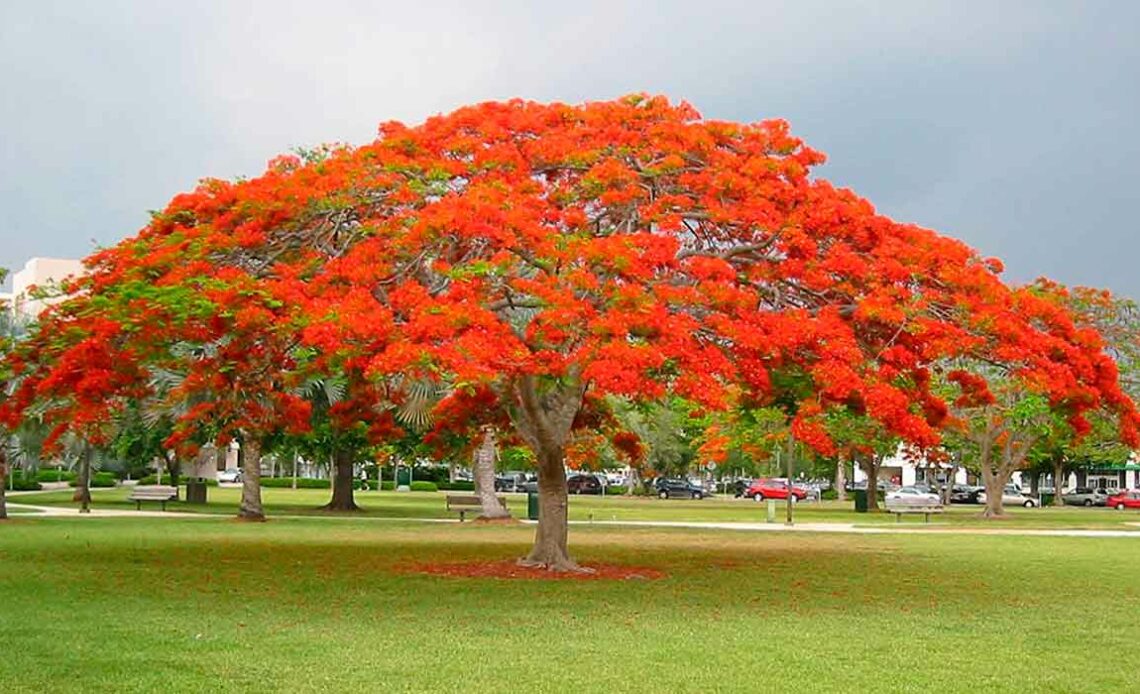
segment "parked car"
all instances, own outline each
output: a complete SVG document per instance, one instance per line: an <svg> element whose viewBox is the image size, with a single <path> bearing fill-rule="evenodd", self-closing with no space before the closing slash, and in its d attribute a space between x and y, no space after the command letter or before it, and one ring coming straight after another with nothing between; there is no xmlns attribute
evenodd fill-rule
<svg viewBox="0 0 1140 694"><path fill-rule="evenodd" d="M1140 491L1136 490L1122 492L1106 498L1106 505L1117 510L1122 510L1129 508L1140 509Z"/></svg>
<svg viewBox="0 0 1140 694"><path fill-rule="evenodd" d="M512 473L508 472L496 477L495 482L495 490L508 492L525 491L525 486L528 480L527 474L519 472Z"/></svg>
<svg viewBox="0 0 1140 694"><path fill-rule="evenodd" d="M984 487L968 485L953 485L950 496L950 503L975 504L979 503L978 498L984 491Z"/></svg>
<svg viewBox="0 0 1140 694"><path fill-rule="evenodd" d="M672 498L681 498L702 499L707 495L706 491L700 486L689 480L676 478L658 478L655 482L655 488L658 495L661 499Z"/></svg>
<svg viewBox="0 0 1140 694"><path fill-rule="evenodd" d="M603 494L605 485L597 476L590 474L577 474L568 478L567 483L568 494L591 494L598 495Z"/></svg>
<svg viewBox="0 0 1140 694"><path fill-rule="evenodd" d="M217 481L220 483L241 483L243 480L243 475L241 470L237 469L228 469L221 472L217 473Z"/></svg>
<svg viewBox="0 0 1140 694"><path fill-rule="evenodd" d="M1062 498L1064 505L1073 505L1090 507L1093 506L1105 506L1108 496L1105 491L1088 487L1077 487L1063 494Z"/></svg>
<svg viewBox="0 0 1140 694"><path fill-rule="evenodd" d="M1038 506L1037 500L1022 493L1020 488L1015 485L1008 485L1003 489L1002 501L1003 505L1012 506L1022 506L1026 508L1032 508ZM984 490L978 494L978 503L983 504L987 502L987 496Z"/></svg>
<svg viewBox="0 0 1140 694"><path fill-rule="evenodd" d="M914 486L905 486L885 494L885 503L890 506L941 506L941 500L938 494L927 491Z"/></svg>
<svg viewBox="0 0 1140 694"><path fill-rule="evenodd" d="M727 494L730 490L733 494L734 498L739 498L744 496L751 483L751 480L741 479L730 482L726 482L724 490Z"/></svg>
<svg viewBox="0 0 1140 694"><path fill-rule="evenodd" d="M767 499L787 499L790 491L794 501L804 500L808 495L808 491L805 487L794 485L789 485L788 480L781 478L771 478L754 480L745 491L744 496L759 501Z"/></svg>

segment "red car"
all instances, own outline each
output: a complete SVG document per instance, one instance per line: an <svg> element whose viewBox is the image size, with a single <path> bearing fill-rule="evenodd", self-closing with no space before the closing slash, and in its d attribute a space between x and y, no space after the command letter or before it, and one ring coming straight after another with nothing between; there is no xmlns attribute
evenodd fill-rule
<svg viewBox="0 0 1140 694"><path fill-rule="evenodd" d="M752 498L757 501L768 499L787 499L789 487L786 479L760 479L753 481L745 491L743 496ZM808 496L808 490L802 487L792 485L791 492L795 501L803 500Z"/></svg>
<svg viewBox="0 0 1140 694"><path fill-rule="evenodd" d="M1140 509L1140 491L1132 491L1122 492L1108 497L1106 501L1106 506L1113 509L1122 510L1126 508L1131 508Z"/></svg>

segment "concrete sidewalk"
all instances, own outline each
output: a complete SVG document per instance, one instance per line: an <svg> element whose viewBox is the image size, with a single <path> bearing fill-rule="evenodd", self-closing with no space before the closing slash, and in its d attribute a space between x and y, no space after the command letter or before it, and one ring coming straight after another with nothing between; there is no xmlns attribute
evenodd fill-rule
<svg viewBox="0 0 1140 694"><path fill-rule="evenodd" d="M782 523L723 522L572 520L569 525L581 527L620 527L731 531L744 532L792 532L871 535L960 534L1015 536L1107 538L1140 538L1140 522L1126 524L1138 530L1042 529L965 527L942 524L888 525L876 526L845 523L802 523L789 526ZM20 515L27 517L83 518L90 517L195 518L231 518L227 515L170 511L140 511L117 509L94 509L88 514L80 514L77 509L8 502L10 507L34 512ZM346 518L353 520L441 524L459 524L459 519L407 518ZM269 519L321 519L321 516L303 515L271 515ZM537 521L521 520L523 524L534 525ZM347 519L341 515L324 519Z"/></svg>

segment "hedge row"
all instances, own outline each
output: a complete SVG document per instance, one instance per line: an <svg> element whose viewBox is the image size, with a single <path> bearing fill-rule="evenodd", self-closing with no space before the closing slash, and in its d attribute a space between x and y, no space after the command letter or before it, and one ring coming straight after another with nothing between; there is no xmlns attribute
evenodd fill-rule
<svg viewBox="0 0 1140 694"><path fill-rule="evenodd" d="M461 481L451 482L446 481L437 483L437 490L456 491L474 491L474 482L459 480Z"/></svg>
<svg viewBox="0 0 1140 694"><path fill-rule="evenodd" d="M37 471L35 478L38 482L56 482L61 481L68 482L76 479L76 473L72 471L68 471L53 469L42 468Z"/></svg>
<svg viewBox="0 0 1140 694"><path fill-rule="evenodd" d="M296 478L296 484L297 488L313 489L327 489L331 488L331 481L326 479L304 478ZM293 477L280 477L276 478L262 477L260 480L260 486L268 488L291 488L293 485Z"/></svg>
<svg viewBox="0 0 1140 694"><path fill-rule="evenodd" d="M14 475L6 481L8 488L14 491L38 491L43 489L42 485L33 478L25 477L22 475Z"/></svg>
<svg viewBox="0 0 1140 694"><path fill-rule="evenodd" d="M89 488L111 488L118 486L118 481L116 477L113 473L105 472L97 472L90 477ZM78 479L74 479L69 482L69 486L73 487L77 487L79 483Z"/></svg>

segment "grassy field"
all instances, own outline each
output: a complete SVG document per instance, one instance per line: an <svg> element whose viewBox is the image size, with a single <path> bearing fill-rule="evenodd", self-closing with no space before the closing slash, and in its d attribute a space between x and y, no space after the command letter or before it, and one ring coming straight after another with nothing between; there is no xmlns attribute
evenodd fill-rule
<svg viewBox="0 0 1140 694"><path fill-rule="evenodd" d="M575 520L618 521L678 521L763 522L766 518L766 505L747 500L721 496L698 501L649 498L573 496L570 502L570 517ZM1007 518L997 522L980 518L981 506L953 505L931 523L958 526L1040 528L1132 529L1140 532L1140 527L1127 524L1140 522L1140 512L1078 507L1035 509L1010 508ZM445 511L444 493L406 493L369 491L356 493L362 516L382 518L454 518L456 514ZM329 515L316 509L329 500L329 490L266 488L262 494L269 515ZM892 514L854 514L852 502L800 503L795 512L796 521L805 523L840 522L867 525L896 522ZM210 488L207 506L171 503L169 509L189 512L231 515L235 513L240 495L239 488ZM135 505L127 500L129 488L93 490L94 508L134 509ZM70 490L13 496L11 502L73 507ZM523 494L507 494L508 505L517 517L526 517L526 499ZM782 523L784 516L784 502L777 502L777 519ZM921 524L921 516L904 518L904 523ZM158 504L150 503L143 508L156 509Z"/></svg>
<svg viewBox="0 0 1140 694"><path fill-rule="evenodd" d="M533 531L526 527L381 523L352 519L285 519L249 525L224 518L151 521L133 518L58 519L21 517L0 525L0 692L294 691L675 692L812 690L817 692L1138 691L1140 687L1132 662L1140 603L1140 552L1135 540L949 535L839 536L575 527L570 540L579 559L657 568L668 574L663 580L555 581L449 578L401 573L410 562L504 559L523 554Z"/></svg>

